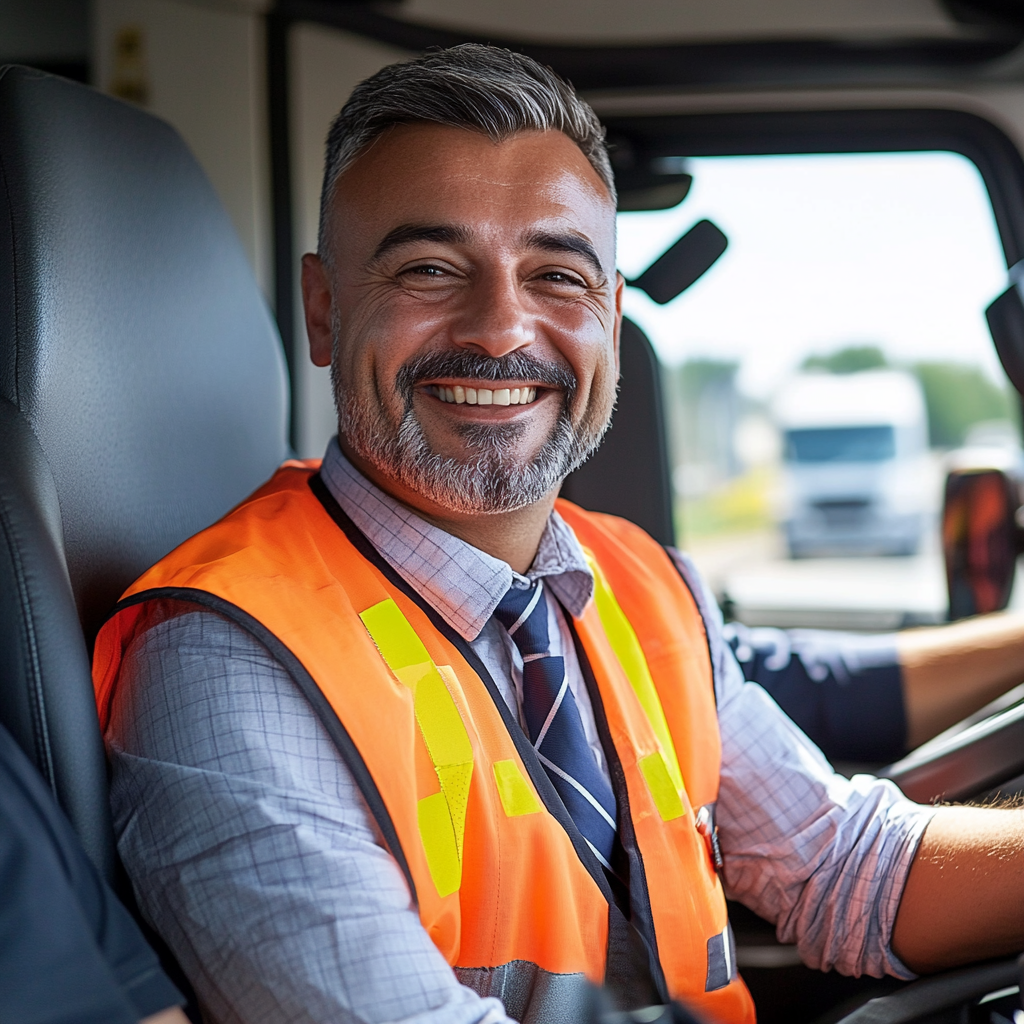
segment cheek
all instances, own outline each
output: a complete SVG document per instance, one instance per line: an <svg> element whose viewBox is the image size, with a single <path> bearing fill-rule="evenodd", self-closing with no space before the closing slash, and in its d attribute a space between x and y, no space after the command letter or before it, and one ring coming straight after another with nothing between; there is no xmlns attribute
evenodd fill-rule
<svg viewBox="0 0 1024 1024"><path fill-rule="evenodd" d="M592 317L588 328L573 335L572 343L563 347L562 353L576 375L578 383L574 417L580 420L589 420L610 413L614 400L618 374L616 368L613 341L605 325L596 323Z"/></svg>
<svg viewBox="0 0 1024 1024"><path fill-rule="evenodd" d="M335 357L335 374L343 387L363 396L381 397L386 404L395 392L394 384L397 372L403 361L402 354L392 339L398 336L391 332L375 329L378 325L363 325L363 330L345 330L339 340Z"/></svg>
<svg viewBox="0 0 1024 1024"><path fill-rule="evenodd" d="M603 425L611 415L614 407L618 377L613 354L609 346L602 354L596 365L591 385L591 391L584 415L584 421L588 427Z"/></svg>
<svg viewBox="0 0 1024 1024"><path fill-rule="evenodd" d="M395 394L395 380L400 368L431 345L443 331L445 323L442 311L430 309L409 295L371 294L362 295L363 301L355 303L346 319L345 344L350 349L346 361L350 372L363 385L371 380L376 381L375 388L384 397Z"/></svg>

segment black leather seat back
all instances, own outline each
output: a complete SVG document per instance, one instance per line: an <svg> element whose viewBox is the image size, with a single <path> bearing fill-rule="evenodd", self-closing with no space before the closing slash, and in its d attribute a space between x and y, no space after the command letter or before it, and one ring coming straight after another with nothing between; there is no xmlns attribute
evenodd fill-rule
<svg viewBox="0 0 1024 1024"><path fill-rule="evenodd" d="M228 217L185 144L165 122L79 85L12 67L0 79L0 163L7 208L0 220L0 287L10 290L0 299L0 394L19 408L41 443L57 484L71 581L87 634L92 634L124 586L171 547L219 516L268 475L285 454L286 390L280 342Z"/></svg>
<svg viewBox="0 0 1024 1024"><path fill-rule="evenodd" d="M151 563L244 498L286 457L287 389L280 340L228 217L185 144L165 122L85 87L21 67L0 69L0 620L0 717L47 776L94 858L103 861L102 839L88 834L107 797L95 774L103 769L88 676L87 646L119 595Z"/></svg>

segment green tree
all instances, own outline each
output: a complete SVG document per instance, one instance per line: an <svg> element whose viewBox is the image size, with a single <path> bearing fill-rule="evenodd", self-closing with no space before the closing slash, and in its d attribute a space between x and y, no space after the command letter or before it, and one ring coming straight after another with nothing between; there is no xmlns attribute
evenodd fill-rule
<svg viewBox="0 0 1024 1024"><path fill-rule="evenodd" d="M676 386L685 400L695 400L710 386L724 386L731 387L739 368L738 361L726 361L707 358L695 358L675 367L670 371Z"/></svg>
<svg viewBox="0 0 1024 1024"><path fill-rule="evenodd" d="M950 362L920 362L911 367L923 387L928 416L930 443L937 447L954 447L963 443L969 427L976 423L993 420L1008 420L1015 423L1018 418L1016 406L1007 390L994 383L976 367Z"/></svg>
<svg viewBox="0 0 1024 1024"><path fill-rule="evenodd" d="M837 374L845 374L886 367L888 363L882 349L875 345L847 346L827 355L811 355L805 358L800 367L805 370L822 370Z"/></svg>

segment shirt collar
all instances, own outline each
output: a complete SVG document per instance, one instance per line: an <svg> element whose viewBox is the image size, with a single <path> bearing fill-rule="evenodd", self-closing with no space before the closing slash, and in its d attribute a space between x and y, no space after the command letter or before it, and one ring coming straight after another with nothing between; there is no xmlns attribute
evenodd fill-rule
<svg viewBox="0 0 1024 1024"><path fill-rule="evenodd" d="M335 437L328 444L320 474L333 497L386 561L468 642L476 639L506 592L513 585L525 587L540 578L572 616L579 618L594 592L594 579L575 533L559 514L553 511L544 529L535 560L524 578L505 562L432 525L382 491L355 468L342 453Z"/></svg>

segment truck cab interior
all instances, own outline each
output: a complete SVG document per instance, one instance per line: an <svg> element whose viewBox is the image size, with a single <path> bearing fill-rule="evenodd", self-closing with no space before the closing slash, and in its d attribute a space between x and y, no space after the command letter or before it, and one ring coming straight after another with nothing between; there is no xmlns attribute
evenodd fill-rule
<svg viewBox="0 0 1024 1024"><path fill-rule="evenodd" d="M433 47L480 40L526 52L570 79L607 125L619 193L619 265L628 283L620 397L603 449L565 483L563 494L588 508L627 516L662 542L690 550L729 616L748 625L886 631L1024 603L1014 579L1021 534L1021 396L1024 373L1024 8L1013 0L803 0L703 2L359 0L8 0L0 23L0 203L0 718L43 774L101 872L131 898L118 875L89 667L91 642L122 591L152 562L233 507L290 455L318 457L335 428L327 372L309 364L298 287L298 256L315 248L323 135L353 86L385 64ZM909 983L811 972L752 912L733 906L738 962L764 1021L1019 1021L1024 1015L1016 960L989 962ZM1024 690L1010 694L893 765L870 764L918 801L983 799L1024 793ZM795 382L885 372L919 409L893 421L786 420L779 396ZM1002 501L984 565L965 556L973 504L990 483ZM896 474L914 481L904 492L883 477L903 426L920 438ZM895 509L916 524L896 551L880 545L880 522ZM793 546L797 506L816 523L816 547ZM801 460L823 464L813 496L796 494ZM846 430L847 456L829 454L827 431Z"/></svg>

